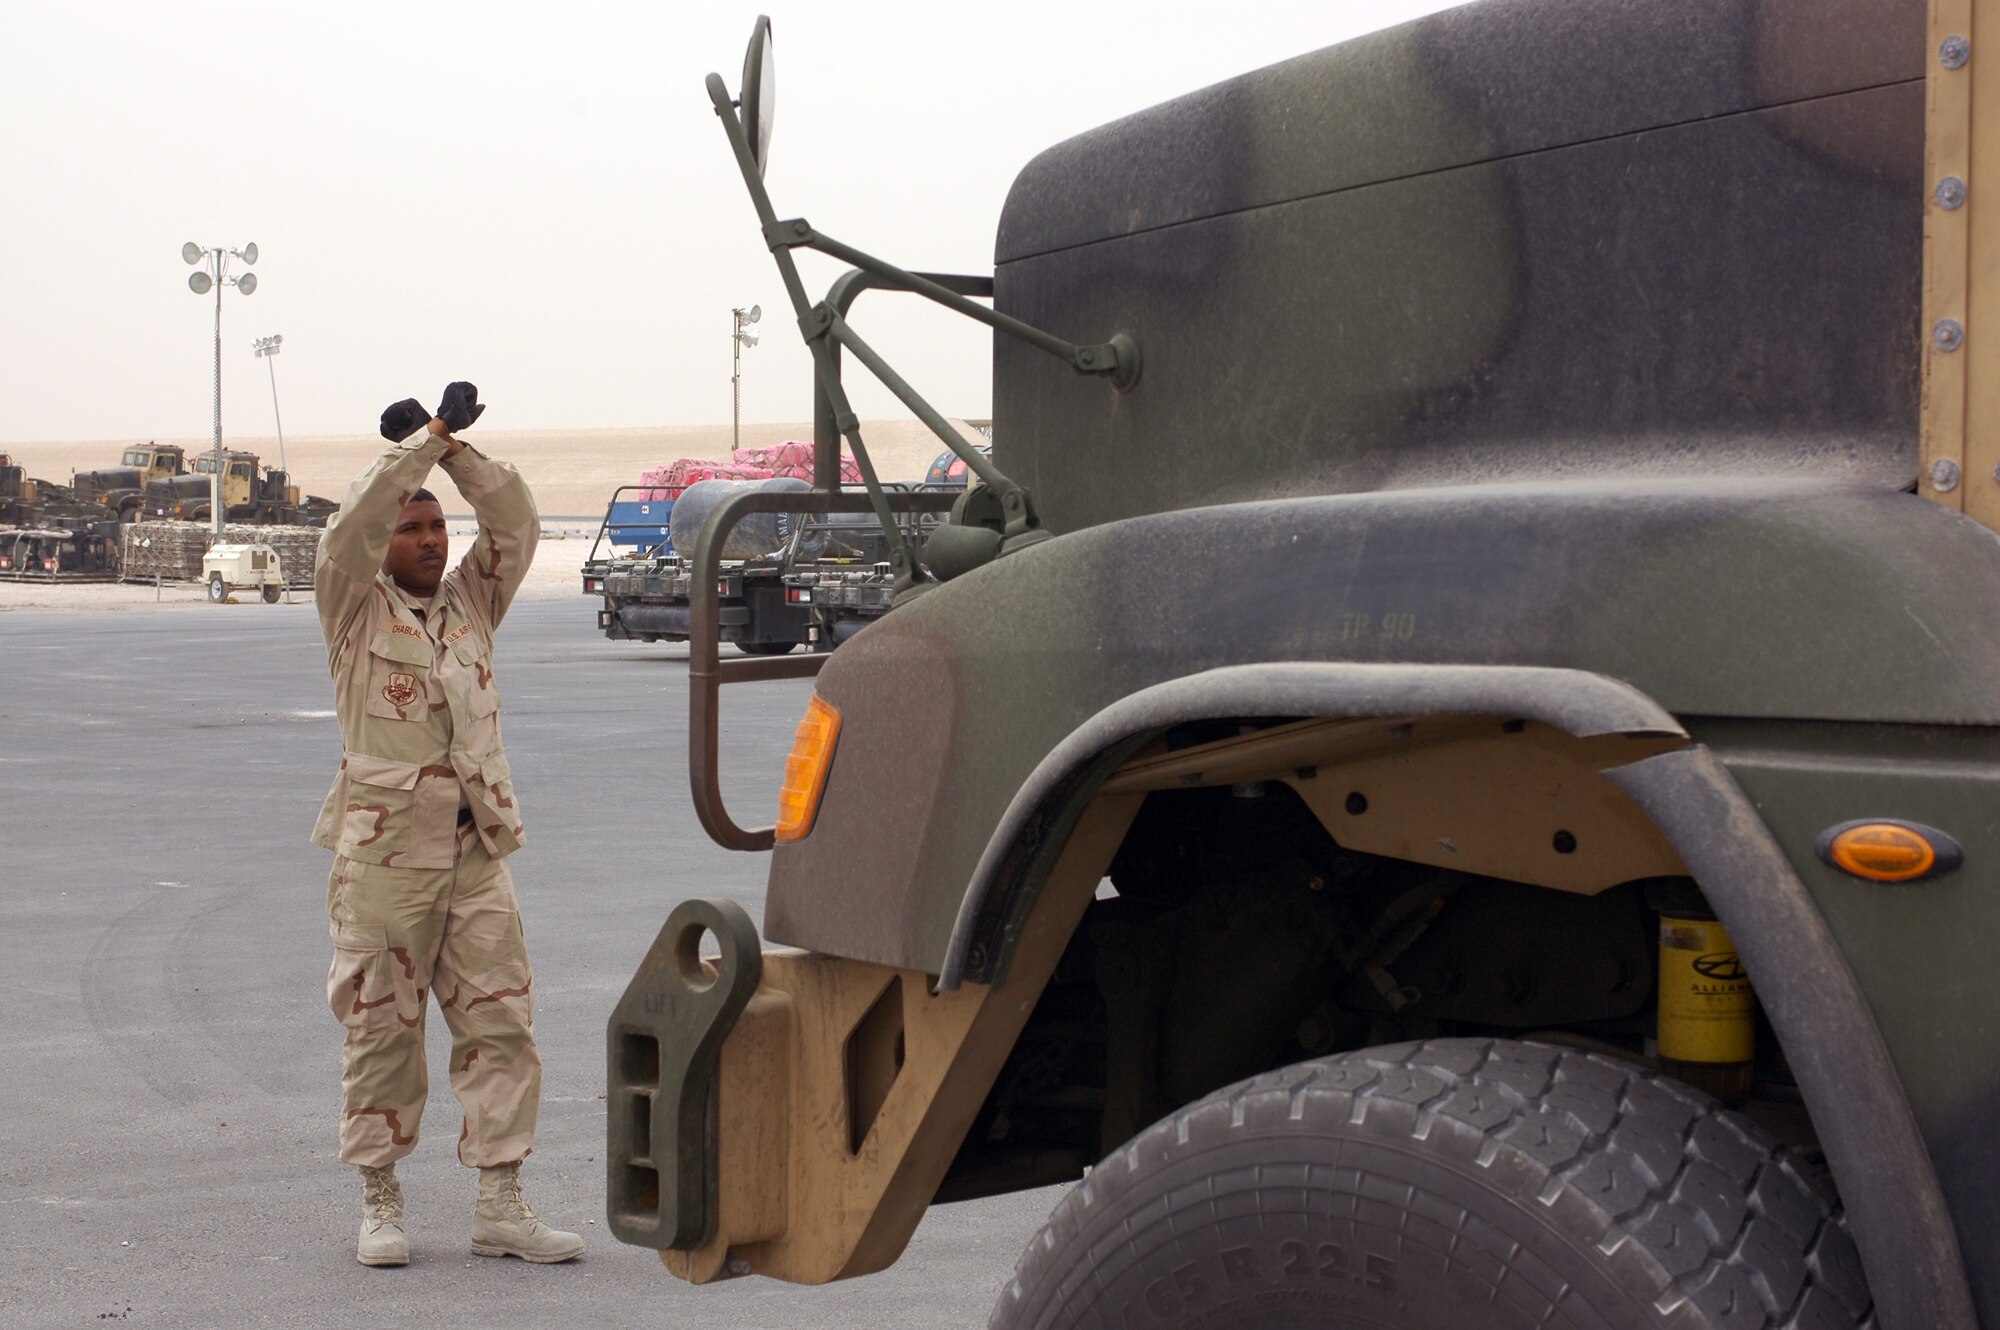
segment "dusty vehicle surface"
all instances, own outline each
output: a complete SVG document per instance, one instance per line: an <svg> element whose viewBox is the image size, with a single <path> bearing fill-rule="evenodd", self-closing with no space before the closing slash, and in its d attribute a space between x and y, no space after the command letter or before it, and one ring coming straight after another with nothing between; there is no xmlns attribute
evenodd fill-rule
<svg viewBox="0 0 2000 1330"><path fill-rule="evenodd" d="M1725 0L1699 6L1487 0L1252 73L1060 143L1021 171L1000 221L993 278L919 277L873 259L776 210L763 184L772 61L760 26L738 96L708 85L817 362L822 449L863 451L840 385L842 350L921 406L845 319L861 284L916 292L995 326L993 456L940 430L978 477L945 525L894 552L898 609L828 659L691 662L691 783L702 822L721 844L772 855L762 940L743 911L689 883L607 1026L610 1226L685 1278L844 1279L893 1263L929 1205L1079 1176L997 1300L995 1326L2000 1328L2000 997L1988 979L2000 845L2000 437L1977 425L2000 383L2000 335L1967 302L2000 253L2000 207L1981 205L1974 128L2000 114L2000 9L1987 1ZM715 712L724 682L816 673L772 828L739 826L717 793ZM799 246L841 257L867 274L814 305L791 264Z"/></svg>

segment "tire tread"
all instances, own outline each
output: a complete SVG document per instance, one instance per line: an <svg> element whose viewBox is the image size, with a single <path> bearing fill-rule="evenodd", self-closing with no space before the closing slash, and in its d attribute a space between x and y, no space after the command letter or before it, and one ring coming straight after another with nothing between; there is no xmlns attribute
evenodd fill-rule
<svg viewBox="0 0 2000 1330"><path fill-rule="evenodd" d="M1148 1170L1235 1137L1314 1125L1429 1141L1486 1171L1495 1189L1530 1203L1567 1207L1569 1228L1582 1227L1625 1281L1652 1288L1660 1323L1726 1330L1872 1330L1875 1320L1861 1266L1830 1181L1817 1166L1704 1095L1647 1069L1592 1052L1506 1040L1438 1040L1365 1050L1298 1064L1227 1087L1142 1132L1103 1160L1061 1202L1024 1253L992 1314L991 1330L1088 1325L1071 1293L1105 1278L1099 1264L1132 1232L1129 1222L1080 1252L1095 1215L1127 1193Z"/></svg>

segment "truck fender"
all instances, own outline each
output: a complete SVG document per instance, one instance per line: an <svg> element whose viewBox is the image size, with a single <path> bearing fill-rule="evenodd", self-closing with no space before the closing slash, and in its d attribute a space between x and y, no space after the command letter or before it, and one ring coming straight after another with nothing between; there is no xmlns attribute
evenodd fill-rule
<svg viewBox="0 0 2000 1330"><path fill-rule="evenodd" d="M1802 882L1741 788L1709 750L1693 744L1604 772L1652 820L1680 855L1737 945L1789 1060L1835 1176L1883 1326L1893 1330L1978 1325L1963 1260L1934 1167L1884 1041L1845 958ZM1626 683L1592 672L1549 667L1314 663L1273 663L1219 668L1145 688L1102 709L1052 750L1018 791L982 855L956 918L938 987L1003 978L1012 936L1069 833L1103 781L1151 737L1170 726L1196 720L1243 717L1504 715L1548 724L1579 738L1615 733L1685 738L1685 731L1658 703Z"/></svg>

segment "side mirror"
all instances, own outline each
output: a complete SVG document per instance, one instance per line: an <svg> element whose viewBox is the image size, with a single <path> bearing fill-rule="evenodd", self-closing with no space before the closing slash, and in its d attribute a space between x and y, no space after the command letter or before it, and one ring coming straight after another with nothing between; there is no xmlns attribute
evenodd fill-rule
<svg viewBox="0 0 2000 1330"><path fill-rule="evenodd" d="M760 179L767 167L775 97L775 73L771 23L768 17L759 15L747 48L740 87L739 102L742 124Z"/></svg>

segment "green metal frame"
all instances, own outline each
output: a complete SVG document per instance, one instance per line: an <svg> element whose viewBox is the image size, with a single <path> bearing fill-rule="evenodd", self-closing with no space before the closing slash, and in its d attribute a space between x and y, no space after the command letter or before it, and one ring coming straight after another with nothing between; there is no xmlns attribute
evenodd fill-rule
<svg viewBox="0 0 2000 1330"><path fill-rule="evenodd" d="M1138 382L1140 360L1137 340L1122 332L1097 345L1081 346L975 303L958 289L958 279L941 280L899 268L816 231L804 218L779 220L764 184L762 171L721 75L710 73L705 85L737 160L767 245L778 267L815 366L831 420L853 452L877 518L889 540L898 596L905 599L927 586L916 550L896 527L839 376L837 350L848 349L949 447L1000 500L1004 523L1002 552L1011 552L1045 539L1031 494L986 458L851 328L834 302L810 303L791 251L807 247L851 264L875 277L881 285L917 294L1064 360L1080 373L1107 377L1122 393Z"/></svg>

